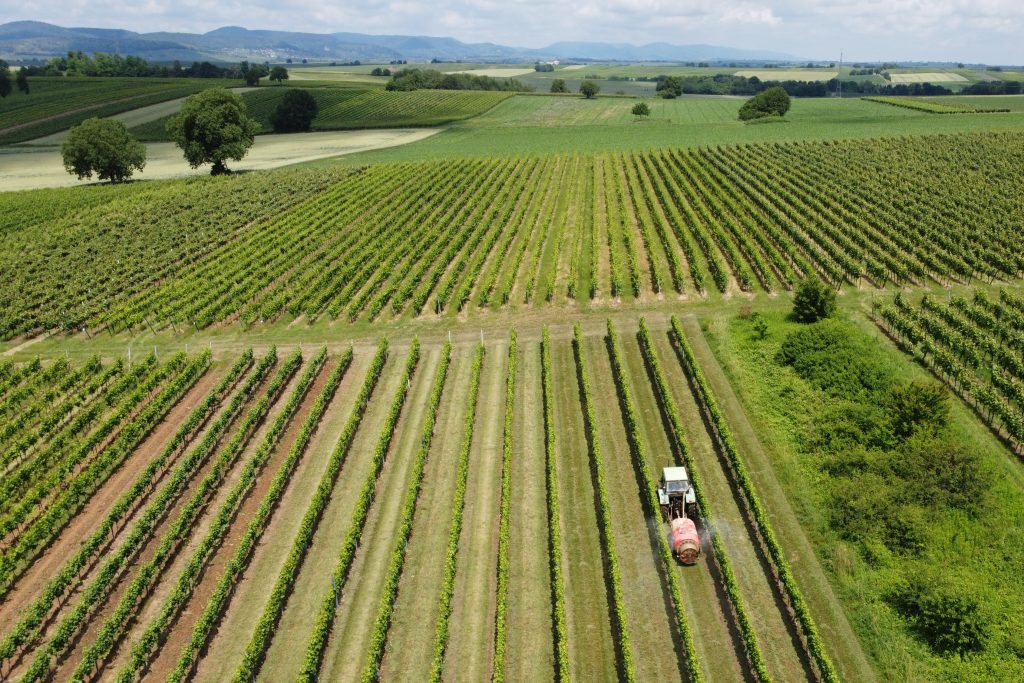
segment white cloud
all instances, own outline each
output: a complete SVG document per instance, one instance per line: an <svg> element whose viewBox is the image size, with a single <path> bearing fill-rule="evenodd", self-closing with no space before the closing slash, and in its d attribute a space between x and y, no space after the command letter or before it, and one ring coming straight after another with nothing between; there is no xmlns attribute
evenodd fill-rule
<svg viewBox="0 0 1024 683"><path fill-rule="evenodd" d="M363 0L357 4L347 0L144 0L132 3L109 3L105 0L22 0L16 12L0 8L0 22L18 19L34 19L69 26L97 26L127 28L139 31L181 31L204 32L223 25L315 32L341 31L452 36L467 42L491 42L537 48L555 41L574 40L644 43L657 42L704 43L787 52L808 58L834 58L841 49L853 59L939 59L1009 63L1024 63L1018 37L1024 33L1024 2L1013 0L571 0Z"/></svg>

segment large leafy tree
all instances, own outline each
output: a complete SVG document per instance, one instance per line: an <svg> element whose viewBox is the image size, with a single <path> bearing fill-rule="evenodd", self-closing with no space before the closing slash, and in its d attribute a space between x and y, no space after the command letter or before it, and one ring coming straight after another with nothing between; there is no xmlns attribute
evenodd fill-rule
<svg viewBox="0 0 1024 683"><path fill-rule="evenodd" d="M229 160L241 160L253 144L255 135L259 128L258 122L248 116L245 102L240 96L225 89L208 89L186 99L179 114L172 117L167 126L168 135L183 150L185 158L193 168L208 163L212 164L211 175L217 175L229 172L225 162Z"/></svg>
<svg viewBox="0 0 1024 683"><path fill-rule="evenodd" d="M112 119L91 118L70 130L61 150L65 168L80 179L91 178L94 172L100 180L108 180L113 183L128 180L135 170L141 171L145 166L146 148L130 134L122 122Z"/></svg>
<svg viewBox="0 0 1024 683"><path fill-rule="evenodd" d="M783 117L790 107L790 97L786 90L778 85L762 91L743 104L739 112L739 119L748 120L770 116Z"/></svg>
<svg viewBox="0 0 1024 683"><path fill-rule="evenodd" d="M286 133L308 131L313 120L319 112L317 101L308 90L294 88L287 91L270 118L275 132Z"/></svg>
<svg viewBox="0 0 1024 683"><path fill-rule="evenodd" d="M278 82L279 83L289 79L289 75L287 69L282 66L274 66L269 73L269 80Z"/></svg>

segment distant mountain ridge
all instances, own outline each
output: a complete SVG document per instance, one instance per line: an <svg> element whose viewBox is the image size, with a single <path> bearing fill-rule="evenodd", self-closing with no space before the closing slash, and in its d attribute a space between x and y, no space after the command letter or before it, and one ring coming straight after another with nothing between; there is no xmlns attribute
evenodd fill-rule
<svg viewBox="0 0 1024 683"><path fill-rule="evenodd" d="M655 43L641 46L594 42L561 42L539 49L513 47L490 43L465 43L450 37L375 35L346 32L322 34L267 30L252 30L235 26L222 27L203 34L163 32L141 33L120 29L77 27L67 28L36 21L17 21L0 25L0 55L9 58L47 58L64 54L68 51L101 52L138 56L151 61L215 61L307 59L318 61L345 61L384 62L402 59L417 61L429 60L494 62L545 59L598 61L795 61L796 57L782 53L705 45L678 45Z"/></svg>

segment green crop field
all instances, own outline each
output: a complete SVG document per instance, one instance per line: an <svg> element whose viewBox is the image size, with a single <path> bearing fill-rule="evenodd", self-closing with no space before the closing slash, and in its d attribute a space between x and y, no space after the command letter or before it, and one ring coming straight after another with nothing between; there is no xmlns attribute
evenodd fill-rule
<svg viewBox="0 0 1024 683"><path fill-rule="evenodd" d="M424 141L385 150L357 154L324 163L358 166L375 163L433 159L489 157L497 155L646 150L678 147L788 141L852 139L945 133L1024 130L1024 116L1020 111L996 117L942 117L901 108L883 106L857 98L796 98L784 121L763 125L746 125L736 117L743 99L712 96L681 97L674 100L646 99L652 109L651 119L639 120L628 114L636 99L563 97L518 94L478 118L449 125L442 133Z"/></svg>
<svg viewBox="0 0 1024 683"><path fill-rule="evenodd" d="M437 126L480 115L511 96L508 92L455 92L433 91L393 92L377 89L369 89L353 84L349 87L324 86L308 89L319 105L319 113L311 125L314 131ZM274 86L244 93L249 115L258 121L262 133L273 132L270 117L289 88ZM169 116L131 128L132 133L145 142L167 140L166 127Z"/></svg>
<svg viewBox="0 0 1024 683"><path fill-rule="evenodd" d="M31 93L26 96L17 91L0 101L0 145L22 142L63 130L93 116L107 116L153 104L190 95L210 87L239 86L239 82L214 79L120 78L44 78L32 78L30 82Z"/></svg>
<svg viewBox="0 0 1024 683"><path fill-rule="evenodd" d="M611 79L715 72L680 65L600 63L522 76L541 91L556 77L602 80L599 98L477 91L386 91L370 66L294 67L291 82L241 94L264 133L284 92L306 87L321 107L313 128L377 131L260 137L253 151L325 144L326 136L427 136L419 142L271 171L0 193L0 661L1 681L262 681L663 681L678 682L1014 681L1024 679L1024 542L1024 96L794 99L785 117L743 124L736 96L613 97L614 88L647 95L654 83ZM182 96L220 81L34 79L32 97L0 101L0 137L59 132L82 118ZM690 556L679 553L658 485L665 467L685 467L692 493ZM135 112L133 133L161 141L174 102ZM0 156L4 176L31 182L27 150L13 147ZM444 72L531 66L444 63ZM30 151L60 159L52 139ZM641 121L630 110L641 100L652 110Z"/></svg>

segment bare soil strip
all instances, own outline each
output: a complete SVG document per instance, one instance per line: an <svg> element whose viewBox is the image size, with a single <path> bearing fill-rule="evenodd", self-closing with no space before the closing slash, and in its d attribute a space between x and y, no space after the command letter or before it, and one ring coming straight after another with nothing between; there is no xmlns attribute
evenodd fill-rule
<svg viewBox="0 0 1024 683"><path fill-rule="evenodd" d="M565 589L569 655L574 679L589 681L616 680L616 649L611 628L609 604L595 504L596 496L591 480L588 448L584 428L572 348L566 340L557 340L552 343L552 382L555 395L554 414L558 437L556 444L562 543L562 561ZM598 389L597 396L608 395Z"/></svg>
<svg viewBox="0 0 1024 683"><path fill-rule="evenodd" d="M545 481L543 405L539 345L535 342L524 343L521 339L519 366L521 374L517 382L514 415L509 548L509 595L507 619L507 681L549 681L554 679L554 656L553 651L549 571L546 549L548 545Z"/></svg>
<svg viewBox="0 0 1024 683"><path fill-rule="evenodd" d="M239 581L230 604L202 659L198 663L194 679L198 681L228 681L239 665L253 625L261 617L269 587L273 585L287 557L309 501L323 473L335 442L351 412L353 402L363 381L370 358L367 354L356 354L304 455L297 466L278 508L255 550L251 562Z"/></svg>
<svg viewBox="0 0 1024 683"><path fill-rule="evenodd" d="M408 398L400 416L386 461L378 479L375 497L360 538L360 544L343 590L333 630L323 657L321 679L325 681L358 681L365 664L371 636L390 559L394 536L401 522L402 504L412 471L416 452L419 447L431 387L441 355L439 346L424 351L412 380Z"/></svg>
<svg viewBox="0 0 1024 683"><path fill-rule="evenodd" d="M272 682L295 680L303 665L305 649L301 644L308 642L314 616L318 613L324 592L330 587L332 569L355 507L356 497L369 471L373 448L389 408L390 400L379 398L393 396L402 378L403 360L407 349L393 346L389 348L389 358L363 418L309 551L304 561L257 680ZM243 649L252 631L247 627L240 637Z"/></svg>
<svg viewBox="0 0 1024 683"><path fill-rule="evenodd" d="M442 396L430 454L427 463L406 559L381 670L381 680L412 680L430 669L433 652L432 626L436 623L448 532L451 522L460 444L458 435L465 420L472 363L472 347L466 346L453 350L446 388Z"/></svg>
<svg viewBox="0 0 1024 683"><path fill-rule="evenodd" d="M811 543L800 524L782 486L776 476L769 454L761 443L740 400L734 392L725 373L708 344L695 318L688 316L681 319L689 340L720 405L727 416L739 449L746 459L749 471L756 485L763 503L774 521L774 528L781 544L786 548L791 567L813 614L842 680L877 681L874 671L851 625L843 608L815 554Z"/></svg>
<svg viewBox="0 0 1024 683"><path fill-rule="evenodd" d="M451 636L445 658L444 679L452 681L486 681L492 674L497 582L497 561L501 484L501 471L507 344L502 342L488 346L480 382L478 405L474 428L464 514L453 603Z"/></svg>
<svg viewBox="0 0 1024 683"><path fill-rule="evenodd" d="M599 378L594 384L595 409L605 471L611 515L618 553L621 578L637 676L640 681L682 681L683 649L658 547L659 540L654 534L661 533L659 519L647 517L643 503L646 496L637 483L621 411L614 394L604 393L609 389L613 390L607 351L602 339L591 337L584 346L592 381ZM640 394L637 399L641 404L646 397Z"/></svg>
<svg viewBox="0 0 1024 683"><path fill-rule="evenodd" d="M809 678L805 654L792 624L785 614L779 593L770 577L768 565L760 550L753 542L740 506L741 502L703 424L700 411L666 335L657 331L653 336L657 352L687 432L688 440L695 461L701 463L700 476L705 493L711 504L715 525L727 552L769 671L778 680L793 681ZM634 362L633 354L629 353L628 362Z"/></svg>

